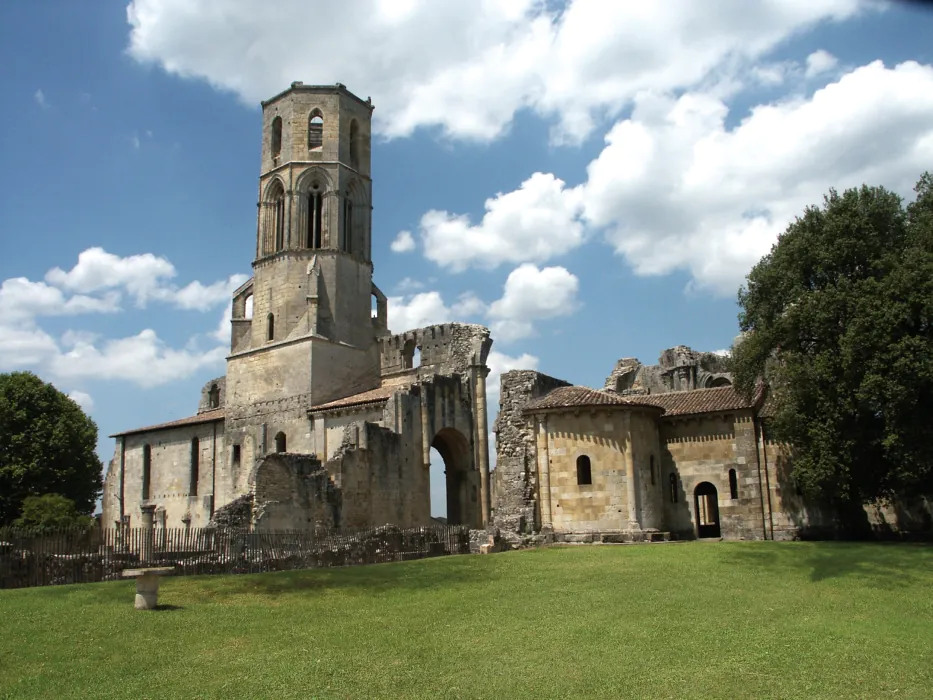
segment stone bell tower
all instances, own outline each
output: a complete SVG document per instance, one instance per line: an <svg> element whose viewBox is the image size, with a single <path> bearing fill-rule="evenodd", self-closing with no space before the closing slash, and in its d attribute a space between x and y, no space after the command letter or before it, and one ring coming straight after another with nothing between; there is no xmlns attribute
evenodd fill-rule
<svg viewBox="0 0 933 700"><path fill-rule="evenodd" d="M378 337L387 333L385 298L372 283L370 141L373 104L350 93L344 85L312 86L295 81L288 89L262 103L262 147L253 278L234 293L231 348L226 383L227 428L257 422L256 414L265 413L255 437L257 455L271 450L272 435L285 434L288 452L311 451L306 407L379 386ZM373 318L374 296L378 313Z"/></svg>

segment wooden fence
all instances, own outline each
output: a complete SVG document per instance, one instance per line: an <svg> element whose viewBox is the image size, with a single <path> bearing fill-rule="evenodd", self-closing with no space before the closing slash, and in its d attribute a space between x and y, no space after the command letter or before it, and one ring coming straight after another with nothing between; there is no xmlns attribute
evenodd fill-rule
<svg viewBox="0 0 933 700"><path fill-rule="evenodd" d="M176 575L207 574L232 574L367 564L455 554L469 553L469 530L466 526L436 526L404 529L388 526L352 532L328 531L263 531L249 532L210 528L163 529L125 528L77 530L46 533L12 529L0 529L0 589L102 581L119 579L123 569L144 566L174 566Z"/></svg>

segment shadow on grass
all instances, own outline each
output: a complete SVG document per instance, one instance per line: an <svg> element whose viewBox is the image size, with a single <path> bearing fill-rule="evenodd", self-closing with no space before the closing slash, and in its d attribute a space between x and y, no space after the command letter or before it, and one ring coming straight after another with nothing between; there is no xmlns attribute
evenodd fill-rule
<svg viewBox="0 0 933 700"><path fill-rule="evenodd" d="M166 611L164 612L182 610L186 609L182 606L167 604L157 604L153 610L157 612Z"/></svg>
<svg viewBox="0 0 933 700"><path fill-rule="evenodd" d="M448 588L478 583L496 578L493 567L482 565L489 560L468 556L455 556L407 562L295 570L249 574L230 574L187 576L173 576L162 581L160 595L192 602L209 602L245 596L280 597L291 595L321 594L338 590L349 591L364 595L376 595L393 591L417 591L435 588ZM65 587L72 590L28 589L32 591L42 590L55 597L74 594L101 603L132 601L132 581L121 584L92 584ZM157 609L185 609L181 606L161 606Z"/></svg>
<svg viewBox="0 0 933 700"><path fill-rule="evenodd" d="M802 542L798 543L750 543L740 546L723 549L723 556L728 564L771 569L773 574L782 569L803 572L814 582L852 577L878 587L907 586L922 580L930 580L933 569L933 546L926 543L856 543L831 542Z"/></svg>

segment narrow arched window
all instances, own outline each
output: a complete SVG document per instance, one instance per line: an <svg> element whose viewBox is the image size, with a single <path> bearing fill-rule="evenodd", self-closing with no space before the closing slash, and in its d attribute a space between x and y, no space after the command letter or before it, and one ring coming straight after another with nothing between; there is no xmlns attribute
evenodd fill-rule
<svg viewBox="0 0 933 700"><path fill-rule="evenodd" d="M345 196L344 201L344 208L342 244L341 249L348 253L352 252L352 225L353 205L350 192L348 191Z"/></svg>
<svg viewBox="0 0 933 700"><path fill-rule="evenodd" d="M151 471L151 446L147 444L143 446L142 471L142 500L148 500L150 497Z"/></svg>
<svg viewBox="0 0 933 700"><path fill-rule="evenodd" d="M323 144L323 118L321 112L315 109L309 116L308 133L308 150L314 150L321 149Z"/></svg>
<svg viewBox="0 0 933 700"><path fill-rule="evenodd" d="M672 472L669 476L670 498L671 503L678 503L678 484L677 475Z"/></svg>
<svg viewBox="0 0 933 700"><path fill-rule="evenodd" d="M655 459L653 455L650 458L650 481L652 486L656 485L656 472Z"/></svg>
<svg viewBox="0 0 933 700"><path fill-rule="evenodd" d="M592 485L591 461L589 457L585 455L581 455L576 459L577 477L577 481L578 485Z"/></svg>
<svg viewBox="0 0 933 700"><path fill-rule="evenodd" d="M209 391L209 408L214 409L219 408L220 402L220 392L218 387L216 384L212 384Z"/></svg>
<svg viewBox="0 0 933 700"><path fill-rule="evenodd" d="M271 127L270 152L273 158L277 158L281 154L282 136L282 118L278 116L273 119Z"/></svg>
<svg viewBox="0 0 933 700"><path fill-rule="evenodd" d="M263 211L265 219L263 230L263 254L268 254L282 250L285 246L285 192L281 181L276 180L269 188L263 206Z"/></svg>
<svg viewBox="0 0 933 700"><path fill-rule="evenodd" d="M307 195L307 215L306 248L317 249L322 248L323 197L323 191L318 183L313 183Z"/></svg>
<svg viewBox="0 0 933 700"><path fill-rule="evenodd" d="M728 473L729 484L730 492L730 499L738 499L737 473L735 469L730 469Z"/></svg>
<svg viewBox="0 0 933 700"><path fill-rule="evenodd" d="M286 452L286 435L282 432L278 432L275 437L275 448L277 453L282 453Z"/></svg>
<svg viewBox="0 0 933 700"><path fill-rule="evenodd" d="M351 167L355 169L359 169L359 127L358 123L355 119L351 120L349 132L349 154Z"/></svg>
<svg viewBox="0 0 933 700"><path fill-rule="evenodd" d="M198 437L193 437L191 443L190 464L189 495L194 496L198 496L199 469L200 455L200 446Z"/></svg>
<svg viewBox="0 0 933 700"><path fill-rule="evenodd" d="M267 316L267 340L270 341L274 340L275 336L274 321L274 316L271 312Z"/></svg>

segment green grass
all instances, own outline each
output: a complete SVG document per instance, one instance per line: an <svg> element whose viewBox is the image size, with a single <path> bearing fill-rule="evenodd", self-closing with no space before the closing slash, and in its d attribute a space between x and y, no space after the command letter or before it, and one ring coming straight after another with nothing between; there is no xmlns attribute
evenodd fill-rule
<svg viewBox="0 0 933 700"><path fill-rule="evenodd" d="M933 698L933 548L915 545L808 543L690 543L669 545L566 547L483 556L464 556L364 567L240 576L171 578L163 581L160 600L168 609L138 613L132 607L134 583L126 582L0 591L0 698L302 698L830 698Z"/></svg>

